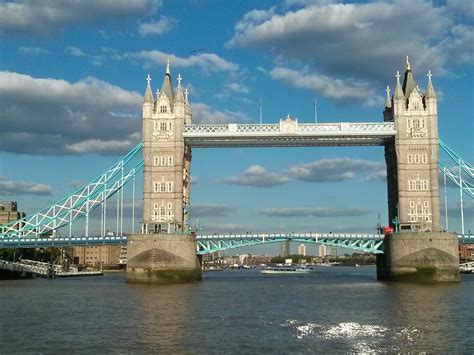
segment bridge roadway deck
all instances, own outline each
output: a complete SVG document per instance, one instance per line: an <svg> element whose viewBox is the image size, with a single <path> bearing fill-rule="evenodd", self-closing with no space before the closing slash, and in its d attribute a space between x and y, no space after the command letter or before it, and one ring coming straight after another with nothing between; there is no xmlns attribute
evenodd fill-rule
<svg viewBox="0 0 474 355"><path fill-rule="evenodd" d="M197 254L204 254L221 250L234 249L242 247L270 243L275 243L288 240L296 242L322 244L348 248L356 250L378 253L383 253L383 235L375 234L347 234L313 233L259 233L257 234L247 233L245 234L218 234L200 235L196 236L197 242ZM0 248L20 248L53 247L88 246L107 245L122 245L127 243L127 235L121 236L67 237L9 238L0 239ZM474 244L474 235L458 235L460 243Z"/></svg>
<svg viewBox="0 0 474 355"><path fill-rule="evenodd" d="M384 145L386 141L393 138L396 133L393 122L350 122L328 123L299 123L292 121L286 126L284 120L278 124L193 124L184 126L183 136L188 146L201 148L212 147L288 147L311 146L363 146Z"/></svg>

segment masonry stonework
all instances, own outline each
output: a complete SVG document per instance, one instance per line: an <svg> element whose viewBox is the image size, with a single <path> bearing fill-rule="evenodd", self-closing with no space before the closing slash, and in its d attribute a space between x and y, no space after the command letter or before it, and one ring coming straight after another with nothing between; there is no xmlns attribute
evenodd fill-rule
<svg viewBox="0 0 474 355"><path fill-rule="evenodd" d="M178 84L175 92L168 63L161 89L153 95L149 75L143 103L143 147L144 169L143 200L143 217L141 234L129 236L128 243L127 281L132 282L163 283L201 280L201 268L196 252L196 240L189 230L190 177L191 149L185 145L183 137L184 125L192 123L192 119L187 90L183 92L180 75L178 78Z"/></svg>

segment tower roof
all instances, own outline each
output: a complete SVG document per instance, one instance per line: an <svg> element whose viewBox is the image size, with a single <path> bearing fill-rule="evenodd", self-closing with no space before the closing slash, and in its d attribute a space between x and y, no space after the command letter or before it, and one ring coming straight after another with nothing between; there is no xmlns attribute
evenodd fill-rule
<svg viewBox="0 0 474 355"><path fill-rule="evenodd" d="M425 98L435 98L437 97L433 86L432 83L431 77L432 77L431 71L428 71L428 75L427 73L428 79L428 83L426 91Z"/></svg>
<svg viewBox="0 0 474 355"><path fill-rule="evenodd" d="M172 87L170 70L169 63L169 59L168 61L166 71L162 86L160 91L161 93L166 95L170 101L171 105L173 103L174 97L173 87Z"/></svg>
<svg viewBox="0 0 474 355"><path fill-rule="evenodd" d="M415 80L412 74L408 56L406 58L406 69L403 83L402 88L405 98L408 98L417 85Z"/></svg>
<svg viewBox="0 0 474 355"><path fill-rule="evenodd" d="M400 74L398 70L396 76L397 80L394 92L394 100L396 100L403 99L404 97L400 82Z"/></svg>
<svg viewBox="0 0 474 355"><path fill-rule="evenodd" d="M178 82L177 90L175 100L177 102L183 102L184 104L185 99L183 93L182 87L181 85L181 81L182 79L180 73L177 78Z"/></svg>
<svg viewBox="0 0 474 355"><path fill-rule="evenodd" d="M152 92L151 85L150 86L151 78L149 74L147 77L147 85L146 90L144 96L144 102L151 103L153 103L153 96Z"/></svg>

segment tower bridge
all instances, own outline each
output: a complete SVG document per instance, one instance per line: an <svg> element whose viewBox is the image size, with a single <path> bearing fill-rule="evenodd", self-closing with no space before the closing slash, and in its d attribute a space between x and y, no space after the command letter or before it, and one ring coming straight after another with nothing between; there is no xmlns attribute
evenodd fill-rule
<svg viewBox="0 0 474 355"><path fill-rule="evenodd" d="M417 274L419 268L429 268L437 280L459 280L457 248L458 239L470 241L468 237L441 232L438 169L459 187L461 192L473 197L473 167L438 139L437 110L437 98L429 72L426 90L422 92L416 83L407 58L403 84L397 71L393 97L388 87L382 122L301 123L289 116L274 124L193 124L187 90L183 91L179 75L176 90L172 84L170 68L168 63L161 88L153 95L150 76L148 76L143 103L143 141L103 175L59 202L31 216L0 226L1 245L32 245L34 241L45 243L122 243L127 242L129 252L128 281L155 282L179 271L183 279L200 278L198 254L207 252L289 239L290 235L266 236L253 235L239 238L222 236L218 238L195 236L190 231L189 211L192 207L190 199L190 176L192 149L200 148L337 146L384 146L387 171L387 180L389 224L404 232L384 240L378 235L368 239L331 236L332 240L300 235L299 239L323 243L341 243L351 248L385 254L378 268L381 278L393 278L409 268L409 274ZM123 235L123 191L126 184L133 184L133 207L135 195L135 175L143 168L143 212L140 234ZM115 205L115 196L117 209L116 236L107 236L107 205ZM89 214L96 209L101 209L100 237L89 235ZM79 219L86 219L85 237L72 237L72 224ZM451 157L456 165L454 169L441 163L438 158L439 146ZM62 241L55 235L59 229L69 226L69 236ZM135 214L133 209L131 225L135 225ZM468 180L462 178L461 171L468 175Z"/></svg>

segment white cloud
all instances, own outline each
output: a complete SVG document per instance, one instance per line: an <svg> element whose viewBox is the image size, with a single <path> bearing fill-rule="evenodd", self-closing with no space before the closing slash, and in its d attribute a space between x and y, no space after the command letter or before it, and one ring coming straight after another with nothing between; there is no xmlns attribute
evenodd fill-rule
<svg viewBox="0 0 474 355"><path fill-rule="evenodd" d="M242 84L234 82L230 83L227 83L223 86L227 89L233 92L237 93L246 94L250 91L248 87Z"/></svg>
<svg viewBox="0 0 474 355"><path fill-rule="evenodd" d="M307 208L266 208L259 211L258 214L271 217L306 217L310 216L315 217L341 217L364 216L369 214L371 210L359 208L335 207Z"/></svg>
<svg viewBox="0 0 474 355"><path fill-rule="evenodd" d="M146 65L151 65L153 64L162 66L166 65L168 59L173 67L196 67L200 69L205 73L220 72L235 72L240 68L237 64L227 61L215 54L211 53L201 53L187 57L179 57L173 54L163 52L157 50L143 51L136 53L128 53L123 57L130 57L145 60Z"/></svg>
<svg viewBox="0 0 474 355"><path fill-rule="evenodd" d="M48 185L32 182L15 180L4 176L0 176L0 195L53 195L52 188Z"/></svg>
<svg viewBox="0 0 474 355"><path fill-rule="evenodd" d="M283 67L276 67L270 72L270 76L274 79L280 80L290 85L295 87L307 89L321 93L325 97L338 101L346 101L359 100L370 106L378 105L383 103L383 96L377 95L373 87L370 83L347 79L348 80L335 79L321 74L301 72Z"/></svg>
<svg viewBox="0 0 474 355"><path fill-rule="evenodd" d="M350 180L355 178L360 174L371 174L375 172L379 173L385 169L385 164L367 160L347 158L333 158L329 159L323 159L309 163L299 164L288 168L286 172L292 179L315 183L326 182L332 182Z"/></svg>
<svg viewBox="0 0 474 355"><path fill-rule="evenodd" d="M248 122L252 119L243 112L237 111L226 110L222 111L216 110L212 108L208 105L203 103L191 103L191 109L193 116L193 123L229 123L233 122L237 123L242 122Z"/></svg>
<svg viewBox="0 0 474 355"><path fill-rule="evenodd" d="M72 46L67 46L65 49L65 53L70 55L78 57L85 56L86 56L86 53L81 50L80 48Z"/></svg>
<svg viewBox="0 0 474 355"><path fill-rule="evenodd" d="M24 0L20 0L15 2L4 2L0 3L0 35L28 35L37 37L50 35L55 33L65 26L77 23L86 22L93 22L100 23L116 19L137 15L143 15L152 12L161 5L161 1L153 0L94 0L86 1L64 0L59 1L55 0L44 0L38 1Z"/></svg>
<svg viewBox="0 0 474 355"><path fill-rule="evenodd" d="M47 78L35 78L28 75L0 71L0 119L2 126L0 133L0 150L16 153L39 154L79 154L95 152L101 154L123 154L140 140L141 121L139 117L142 96L94 78L88 78L72 83L62 80Z"/></svg>
<svg viewBox="0 0 474 355"><path fill-rule="evenodd" d="M92 64L96 66L101 66L104 59L102 55L98 55L90 54L85 52L81 49L77 47L69 45L65 48L64 52L69 55L76 57L84 57L90 59Z"/></svg>
<svg viewBox="0 0 474 355"><path fill-rule="evenodd" d="M241 174L241 175L222 178L216 181L219 183L233 185L249 186L258 187L270 187L284 184L290 180L286 177L279 174L266 171L266 169L259 165L252 165Z"/></svg>
<svg viewBox="0 0 474 355"><path fill-rule="evenodd" d="M466 25L459 25L452 13L446 6L438 6L431 1L419 0L400 0L344 4L330 1L288 0L285 5L298 5L303 7L292 10L283 8L280 14L273 9L267 10L270 16L253 19L252 11L243 16L237 25L228 46L261 49L272 52L286 68L291 68L296 65L305 65L310 67L309 72L325 73L326 79L316 90L323 91L329 81L341 80L343 83L354 82L374 85L366 96L370 96L380 83L393 82L393 72L403 68L403 62L406 55L410 55L412 67L415 73L425 73L429 68L438 75L448 72L451 64L472 62L472 29ZM450 8L465 8L470 1L453 0L448 2ZM455 56L450 50L455 50Z"/></svg>
<svg viewBox="0 0 474 355"><path fill-rule="evenodd" d="M20 53L25 54L49 54L50 52L50 51L43 48L38 47L20 46L18 49Z"/></svg>
<svg viewBox="0 0 474 355"><path fill-rule="evenodd" d="M198 203L191 203L191 212L192 216L207 217L216 217L229 216L236 213L238 210L238 208L234 206L220 204Z"/></svg>
<svg viewBox="0 0 474 355"><path fill-rule="evenodd" d="M217 180L218 183L233 185L260 187L270 187L287 183L291 181L301 181L313 183L333 182L337 182L358 179L365 181L381 181L385 180L385 164L382 162L374 162L369 160L346 158L332 158L330 159L323 159L307 163L294 165L279 172L269 172L263 167L259 165L252 165L239 175L226 177Z"/></svg>
<svg viewBox="0 0 474 355"><path fill-rule="evenodd" d="M148 22L140 23L138 27L138 31L141 36L156 35L161 35L165 34L169 32L176 26L177 22L175 18L165 16L161 16L159 20L152 20Z"/></svg>
<svg viewBox="0 0 474 355"><path fill-rule="evenodd" d="M465 16L471 19L474 19L474 5L472 1L470 0L447 0L446 3L448 9L452 11L456 14L458 14L462 16Z"/></svg>

